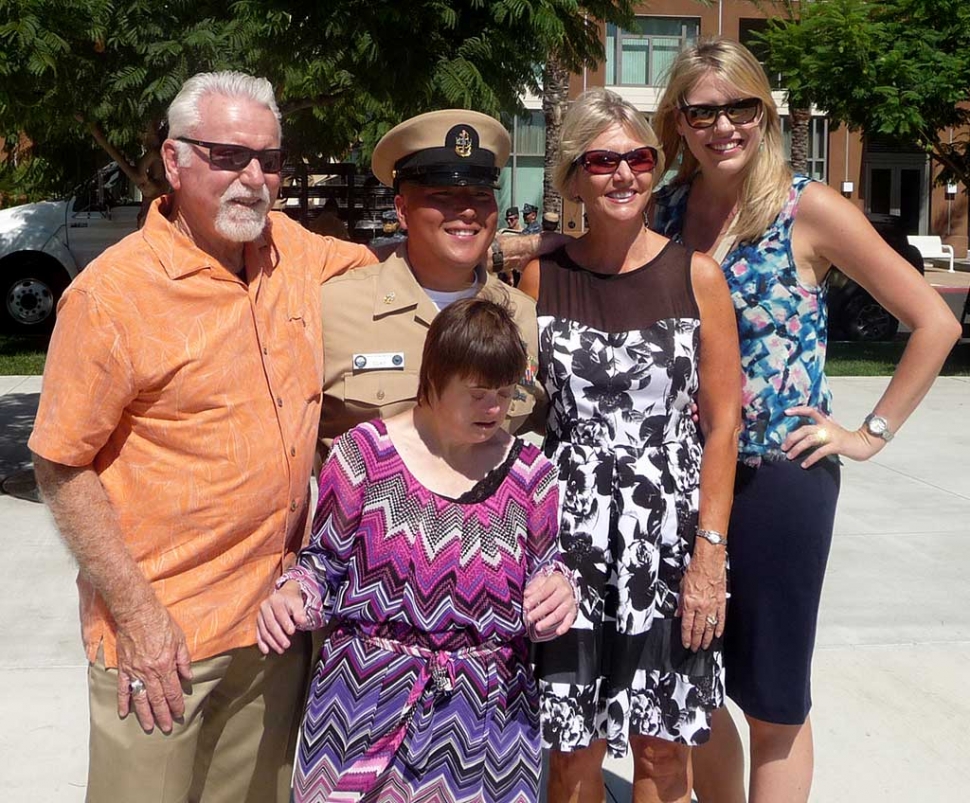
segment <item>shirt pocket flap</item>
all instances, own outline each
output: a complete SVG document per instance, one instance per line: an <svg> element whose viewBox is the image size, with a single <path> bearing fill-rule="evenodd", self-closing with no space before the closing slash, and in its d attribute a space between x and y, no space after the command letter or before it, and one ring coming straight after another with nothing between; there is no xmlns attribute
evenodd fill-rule
<svg viewBox="0 0 970 803"><path fill-rule="evenodd" d="M344 376L344 401L375 407L381 407L397 403L416 400L419 378L417 372L409 371L372 371Z"/></svg>

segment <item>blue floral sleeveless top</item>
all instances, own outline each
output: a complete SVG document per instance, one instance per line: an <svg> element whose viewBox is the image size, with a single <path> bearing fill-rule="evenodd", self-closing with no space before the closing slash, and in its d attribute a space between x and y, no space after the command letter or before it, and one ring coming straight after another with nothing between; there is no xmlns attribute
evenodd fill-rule
<svg viewBox="0 0 970 803"><path fill-rule="evenodd" d="M743 425L738 454L744 462L756 466L761 460L782 457L781 444L789 433L805 422L801 418L784 416L785 409L795 406L814 406L827 414L831 412L831 396L824 370L827 341L827 285L807 286L799 280L791 250L791 231L801 193L813 179L795 175L787 202L760 240L737 243L721 263L734 302L740 337L741 364L743 371ZM680 242L690 183L668 186L655 193L654 230Z"/></svg>

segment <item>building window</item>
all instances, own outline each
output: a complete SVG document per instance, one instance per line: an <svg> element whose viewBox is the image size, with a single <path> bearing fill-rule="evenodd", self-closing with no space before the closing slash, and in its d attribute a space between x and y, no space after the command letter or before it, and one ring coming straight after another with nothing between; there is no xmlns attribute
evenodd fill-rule
<svg viewBox="0 0 970 803"><path fill-rule="evenodd" d="M827 182L828 134L828 119L823 117L812 117L809 126L807 171L810 176L823 182ZM790 117L786 115L781 118L785 154L790 160L791 148L791 128Z"/></svg>
<svg viewBox="0 0 970 803"><path fill-rule="evenodd" d="M506 166L501 172L499 188L497 194L500 217L509 206L518 206L521 211L524 204L529 203L541 209L543 196L544 157L545 151L545 123L542 111L530 111L526 115L504 121L510 133L512 141L512 150ZM504 224L500 221L500 227Z"/></svg>
<svg viewBox="0 0 970 803"><path fill-rule="evenodd" d="M699 35L700 27L700 18L650 17L637 17L633 30L618 29L614 24L607 24L606 53L606 85L641 86L664 84L669 66L680 51L695 43Z"/></svg>

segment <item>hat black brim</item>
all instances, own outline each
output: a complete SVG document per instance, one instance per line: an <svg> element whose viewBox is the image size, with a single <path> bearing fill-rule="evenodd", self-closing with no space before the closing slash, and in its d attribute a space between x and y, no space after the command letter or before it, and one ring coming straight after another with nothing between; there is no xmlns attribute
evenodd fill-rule
<svg viewBox="0 0 970 803"><path fill-rule="evenodd" d="M499 169L492 167L486 167L469 165L458 170L438 167L410 167L398 170L395 179L395 187L404 182L410 182L428 186L485 186L496 190L499 185Z"/></svg>

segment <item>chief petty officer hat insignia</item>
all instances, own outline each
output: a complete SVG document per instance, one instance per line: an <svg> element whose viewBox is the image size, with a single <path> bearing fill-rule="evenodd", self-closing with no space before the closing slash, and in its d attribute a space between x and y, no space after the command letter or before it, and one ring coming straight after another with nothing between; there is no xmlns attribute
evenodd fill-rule
<svg viewBox="0 0 970 803"><path fill-rule="evenodd" d="M511 147L510 135L496 119L478 112L451 109L425 113L404 121L384 135L374 150L371 169L382 183L397 189L401 182L408 181L431 186L485 186L497 188L500 171L508 159Z"/></svg>
<svg viewBox="0 0 970 803"><path fill-rule="evenodd" d="M455 151L461 158L466 158L472 155L473 149L473 141L471 136L465 128L462 128L455 138Z"/></svg>

